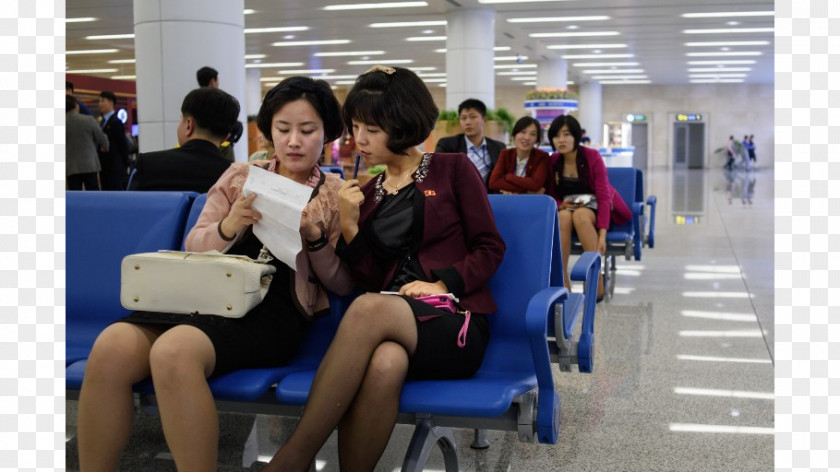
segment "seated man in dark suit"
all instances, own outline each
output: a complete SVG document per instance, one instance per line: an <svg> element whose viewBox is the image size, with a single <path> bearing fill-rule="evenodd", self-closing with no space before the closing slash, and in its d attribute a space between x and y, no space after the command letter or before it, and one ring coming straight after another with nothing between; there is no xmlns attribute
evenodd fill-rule
<svg viewBox="0 0 840 472"><path fill-rule="evenodd" d="M440 138L436 146L435 152L448 153L465 153L478 170L487 187L490 175L501 151L505 149L505 144L499 141L484 137L484 126L487 120L486 115L486 107L484 103L477 99L470 98L459 104L458 110L460 123L463 133L453 136Z"/></svg>
<svg viewBox="0 0 840 472"><path fill-rule="evenodd" d="M205 193L218 179L231 163L222 154L219 147L238 117L240 105L234 97L219 89L208 87L203 87L189 92L182 103L181 112L182 116L177 129L179 147L172 149L140 154L137 159L136 171L128 190L178 190Z"/></svg>

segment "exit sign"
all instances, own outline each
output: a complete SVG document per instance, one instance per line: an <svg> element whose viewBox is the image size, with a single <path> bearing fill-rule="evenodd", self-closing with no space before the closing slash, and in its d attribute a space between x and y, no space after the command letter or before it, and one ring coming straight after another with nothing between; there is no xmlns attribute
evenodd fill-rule
<svg viewBox="0 0 840 472"><path fill-rule="evenodd" d="M698 113L681 113L676 116L677 121L686 122L702 121L702 115Z"/></svg>

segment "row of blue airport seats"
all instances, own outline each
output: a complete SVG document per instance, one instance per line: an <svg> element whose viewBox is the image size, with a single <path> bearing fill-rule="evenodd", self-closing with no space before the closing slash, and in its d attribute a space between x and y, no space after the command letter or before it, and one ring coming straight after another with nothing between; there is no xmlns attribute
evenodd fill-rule
<svg viewBox="0 0 840 472"><path fill-rule="evenodd" d="M581 372L593 371L595 288L601 261L596 252L583 254L571 272L572 280L586 281L587 292L571 294L563 286L557 213L553 199L543 195L511 196L491 195L490 200L497 224L508 248L502 263L490 283L499 311L490 316L491 338L482 367L472 379L407 382L402 392L399 423L416 425L405 459L403 470L421 470L430 451L439 445L444 454L447 471L458 470L452 427L480 430L517 430L520 440L557 443L561 408L551 362L558 362L561 371L570 371L572 364L578 364ZM67 350L66 383L68 399L78 398L87 358L98 332L128 312L119 305L120 261L126 255L139 252L182 248L182 242L199 215L207 195L177 192L67 192ZM332 296L330 314L314 321L301 349L289 365L270 369L244 369L209 379L219 410L299 416L305 403L315 370L352 298ZM148 379L134 386L140 401L155 402L152 384Z"/></svg>

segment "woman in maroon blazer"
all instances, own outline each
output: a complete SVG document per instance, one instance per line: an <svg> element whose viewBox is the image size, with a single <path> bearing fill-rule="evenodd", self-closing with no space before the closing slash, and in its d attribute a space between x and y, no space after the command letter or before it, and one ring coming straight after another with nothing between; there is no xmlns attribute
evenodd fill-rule
<svg viewBox="0 0 840 472"><path fill-rule="evenodd" d="M544 193L549 167L549 154L537 148L542 140L542 130L539 123L535 118L529 116L521 118L515 123L512 134L515 147L506 149L501 152L489 180L489 190L505 194Z"/></svg>
<svg viewBox="0 0 840 472"><path fill-rule="evenodd" d="M582 130L580 124L572 115L562 115L555 118L549 127L548 138L553 149L558 151L551 156L550 172L548 184L549 194L557 200L561 232L561 248L566 288L570 288L568 264L572 233L576 233L585 251L599 251L603 256L606 251L606 233L612 221L619 225L623 224L632 217L631 212L615 189L609 184L606 167L598 150L580 145ZM564 197L574 194L594 194L597 204L597 209L564 201ZM598 285L597 294L599 301L603 298L603 276L600 276Z"/></svg>
<svg viewBox="0 0 840 472"><path fill-rule="evenodd" d="M339 192L341 236L337 253L355 273L358 286L369 292L355 299L344 316L335 337L316 373L304 413L296 430L264 471L304 470L337 425L339 437L339 456L342 470L373 470L386 446L398 416L400 392L406 379L442 379L471 377L481 365L489 336L488 314L497 311L487 283L501 263L505 247L494 220L483 182L473 163L463 154L426 154L418 149L432 130L439 113L425 84L409 69L376 66L360 76L345 100L342 116L368 166L384 164L387 170L360 188L357 180L348 180ZM460 300L457 314L421 302L415 297L452 292Z"/></svg>

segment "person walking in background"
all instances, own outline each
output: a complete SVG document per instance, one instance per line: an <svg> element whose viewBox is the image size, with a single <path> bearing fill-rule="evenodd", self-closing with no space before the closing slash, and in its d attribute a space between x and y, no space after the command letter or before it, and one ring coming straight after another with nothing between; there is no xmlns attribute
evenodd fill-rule
<svg viewBox="0 0 840 472"><path fill-rule="evenodd" d="M754 167L757 163L755 150L754 139L753 141L754 135L750 135L746 143L747 150L749 159Z"/></svg>
<svg viewBox="0 0 840 472"><path fill-rule="evenodd" d="M743 140L741 143L741 150L740 154L741 160L745 170L750 170L750 163L748 151L749 143L749 137L745 134Z"/></svg>
<svg viewBox="0 0 840 472"><path fill-rule="evenodd" d="M108 138L92 116L80 114L78 100L72 95L66 95L66 170L67 186L69 190L100 190L98 173L102 168L96 151L107 151L109 147Z"/></svg>
<svg viewBox="0 0 840 472"><path fill-rule="evenodd" d="M486 186L489 181L489 177L495 165L502 150L506 148L505 143L486 137L484 133L484 129L487 121L485 104L477 99L471 98L462 102L458 108L459 120L463 133L456 135L439 139L435 149L436 153L465 153L478 170Z"/></svg>
<svg viewBox="0 0 840 472"><path fill-rule="evenodd" d="M561 241L561 251L565 286L571 291L570 274L568 270L568 263L572 241L572 235L576 234L585 251L598 251L603 257L606 252L606 233L612 222L618 225L624 224L633 216L618 192L610 185L605 164L601 155L596 149L580 145L582 131L579 122L572 115L562 115L555 118L549 127L548 136L552 149L558 151L551 156L551 165L548 183L550 195L557 201L559 214ZM595 209L590 203L580 204L567 200L568 195L594 195L596 205ZM602 301L604 294L604 275L600 273L597 290L597 299Z"/></svg>
<svg viewBox="0 0 840 472"><path fill-rule="evenodd" d="M122 190L126 189L127 171L129 160L128 140L126 136L123 122L119 119L116 113L116 95L109 91L102 91L99 97L99 110L102 115L102 120L100 124L109 141L109 146L106 151L100 152L99 157L101 165L101 182L102 190Z"/></svg>
<svg viewBox="0 0 840 472"><path fill-rule="evenodd" d="M231 164L222 154L219 147L239 113L240 105L234 97L219 89L207 87L192 90L185 96L181 108L181 118L176 131L179 147L141 154L137 157L136 172L129 185L129 190L177 190L203 193L207 192Z"/></svg>
<svg viewBox="0 0 840 472"><path fill-rule="evenodd" d="M277 268L264 299L240 319L211 315L186 315L166 313L135 312L107 327L96 340L87 363L78 405L78 440L80 471L116 471L121 453L129 441L134 411L132 385L151 376L165 438L178 471L208 471L217 470L219 432L218 413L206 378L239 369L273 367L285 364L296 352L310 319L329 312L328 291L346 295L354 285L348 269L336 256L334 248L340 234L337 193L343 182L336 174L322 173L316 164L324 144L340 136L343 129L338 102L326 81L290 76L267 93L258 115L258 127L272 136L276 151L266 170L311 188L311 197L298 224L302 247L292 268L269 254L261 259ZM234 163L208 192L205 206L185 241L186 251L224 251L257 259L265 247L251 229L262 217L252 206L257 195L242 195L243 186L253 166L246 163Z"/></svg>
<svg viewBox="0 0 840 472"><path fill-rule="evenodd" d="M728 170L733 170L735 159L735 143L734 136L730 135L727 145L726 149L727 155L727 161L724 167Z"/></svg>
<svg viewBox="0 0 840 472"><path fill-rule="evenodd" d="M506 149L501 153L499 159L490 176L489 187L491 191L504 194L545 193L545 189L549 167L549 154L537 148L542 138L542 131L539 121L532 117L528 116L518 119L514 126L512 134L515 147Z"/></svg>
<svg viewBox="0 0 840 472"><path fill-rule="evenodd" d="M497 310L488 283L502 261L505 247L496 225L481 177L464 154L425 154L417 148L433 129L439 113L427 86L409 69L375 66L359 77L347 96L342 113L345 124L351 129L366 165L384 165L386 170L360 188L356 179L346 181L339 193L342 236L335 251L354 271L359 287L370 292L357 297L345 313L331 344L316 373L302 417L292 435L263 471L305 471L334 429L338 426L339 466L342 471L373 471L386 447L398 416L401 390L406 379L454 379L470 377L480 367L490 334L487 316ZM425 303L415 297L452 292L459 299L460 309L468 311L466 317Z"/></svg>

